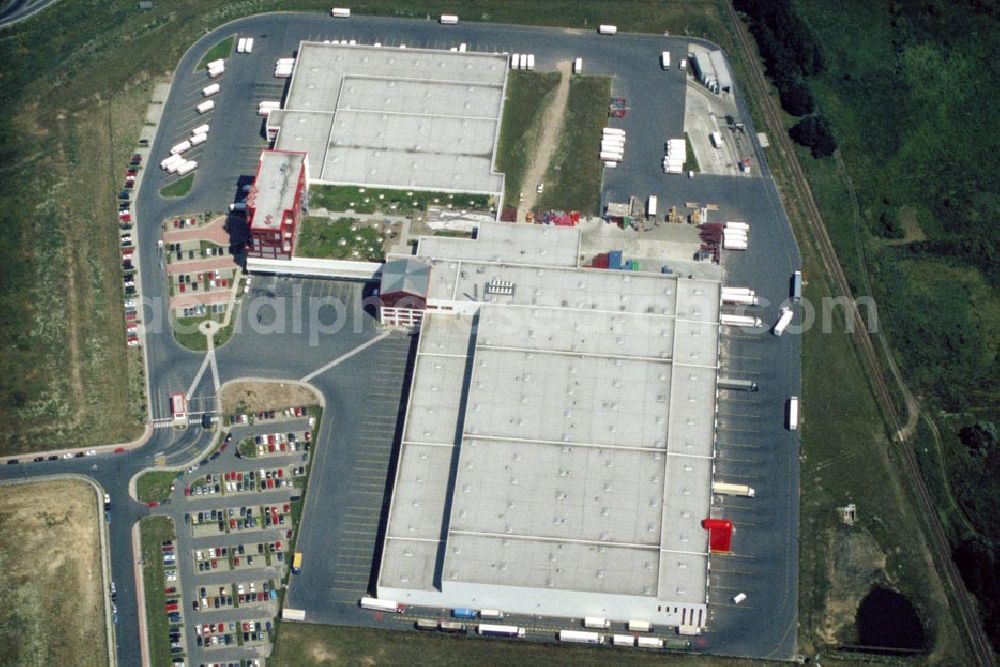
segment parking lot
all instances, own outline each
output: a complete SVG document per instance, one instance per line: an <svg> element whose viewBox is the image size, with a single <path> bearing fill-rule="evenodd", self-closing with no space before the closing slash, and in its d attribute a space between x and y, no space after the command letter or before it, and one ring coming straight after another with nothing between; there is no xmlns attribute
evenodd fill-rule
<svg viewBox="0 0 1000 667"><path fill-rule="evenodd" d="M191 664L263 659L270 653L273 625L291 563L295 535L294 520L311 463L313 432L317 411L299 407L225 419L233 427L218 452L189 467L178 479L169 502L158 509L173 517L179 530L175 540L163 547L165 564L170 567L167 584L174 588L171 606L166 610L180 629L170 635L173 644L183 648ZM262 444L265 455L257 457L257 442ZM267 442L282 443L269 453Z"/></svg>

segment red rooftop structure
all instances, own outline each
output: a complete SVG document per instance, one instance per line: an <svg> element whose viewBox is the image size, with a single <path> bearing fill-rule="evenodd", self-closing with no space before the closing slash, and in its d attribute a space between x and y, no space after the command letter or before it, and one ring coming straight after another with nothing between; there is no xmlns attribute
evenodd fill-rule
<svg viewBox="0 0 1000 667"><path fill-rule="evenodd" d="M703 527L709 531L709 544L710 552L717 552L728 553L732 551L731 547L733 526L731 521L719 519L705 519L702 523Z"/></svg>
<svg viewBox="0 0 1000 667"><path fill-rule="evenodd" d="M296 229L302 214L303 199L308 179L308 165L306 152L267 149L261 153L255 180L246 202L249 225L249 238L247 253L250 257L291 260L293 254Z"/></svg>

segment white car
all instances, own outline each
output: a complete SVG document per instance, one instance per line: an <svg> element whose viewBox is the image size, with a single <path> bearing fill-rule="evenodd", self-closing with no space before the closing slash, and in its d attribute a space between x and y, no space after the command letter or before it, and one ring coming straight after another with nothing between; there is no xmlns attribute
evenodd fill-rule
<svg viewBox="0 0 1000 667"><path fill-rule="evenodd" d="M89 449L91 450L86 450L85 455L89 457L91 456L95 456L97 453L96 449Z"/></svg>
<svg viewBox="0 0 1000 667"><path fill-rule="evenodd" d="M739 604L747 599L747 595L744 593L739 593L732 599L734 604Z"/></svg>
<svg viewBox="0 0 1000 667"><path fill-rule="evenodd" d="M125 308L135 308L135 303L134 299L127 299L125 302Z"/></svg>
<svg viewBox="0 0 1000 667"><path fill-rule="evenodd" d="M74 455L72 452L68 452L64 454L62 458L65 459L71 459L75 456Z"/></svg>

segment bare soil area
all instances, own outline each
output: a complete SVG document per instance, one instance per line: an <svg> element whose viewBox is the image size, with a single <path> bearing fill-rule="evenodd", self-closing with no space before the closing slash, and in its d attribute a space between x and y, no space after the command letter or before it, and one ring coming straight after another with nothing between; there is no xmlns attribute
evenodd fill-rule
<svg viewBox="0 0 1000 667"><path fill-rule="evenodd" d="M561 77L553 97L542 118L541 131L535 152L522 184L524 191L524 199L519 206L518 221L524 223L526 213L533 210L538 195L536 188L548 171L549 163L555 151L564 121L570 86L571 64L567 61L556 65Z"/></svg>
<svg viewBox="0 0 1000 667"><path fill-rule="evenodd" d="M48 482L0 486L0 570L3 582L0 586L0 664L15 665L108 664L102 572L99 547L99 513L93 487L79 480L64 479Z"/></svg>
<svg viewBox="0 0 1000 667"><path fill-rule="evenodd" d="M231 415L237 412L257 412L268 409L276 409L296 406L315 405L319 403L319 397L314 391L305 385L286 381L242 381L228 384L222 388L220 398L224 415Z"/></svg>

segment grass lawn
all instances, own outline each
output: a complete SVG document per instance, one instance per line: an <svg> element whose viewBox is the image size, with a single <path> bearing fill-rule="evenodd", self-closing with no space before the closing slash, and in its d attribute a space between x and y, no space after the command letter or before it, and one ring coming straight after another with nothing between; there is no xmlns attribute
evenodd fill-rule
<svg viewBox="0 0 1000 667"><path fill-rule="evenodd" d="M539 199L536 208L556 210L578 210L583 214L595 215L599 213L601 183L603 178L603 166L598 153L603 127L607 126L607 110L611 87L611 78L605 77L576 75L571 78L566 115L561 133L545 179L547 184L546 190Z"/></svg>
<svg viewBox="0 0 1000 667"><path fill-rule="evenodd" d="M620 649L604 650L588 647L445 636L437 634L361 628L280 623L275 650L268 663L284 667L297 667L301 665L481 665L508 665L517 667L563 665L581 666L679 664L704 666L749 664L745 660ZM389 619L387 627L407 627L412 620Z"/></svg>
<svg viewBox="0 0 1000 667"><path fill-rule="evenodd" d="M560 79L558 72L530 72L514 71L509 73L500 134L497 146L496 159L496 168L505 174L506 205L516 207L522 190L522 181L541 131L541 119Z"/></svg>
<svg viewBox="0 0 1000 667"><path fill-rule="evenodd" d="M3 572L3 584L0 588L0 665L91 665L108 664L104 599L104 581L100 564L99 525L102 520L93 486L78 479L62 479L47 482L0 485L0 566Z"/></svg>
<svg viewBox="0 0 1000 667"><path fill-rule="evenodd" d="M198 352L207 351L207 338L197 330L201 322L211 319L222 323L225 316L224 312L193 317L177 317L172 314L172 329L174 337L181 345L190 350ZM220 328L215 335L215 348L220 347L230 339L235 329L235 325L239 314L234 312L228 326Z"/></svg>
<svg viewBox="0 0 1000 667"><path fill-rule="evenodd" d="M385 255L383 247L385 229L379 222L361 222L353 218L341 218L334 220L318 217L306 217L300 222L295 256L326 259L340 259L364 261L382 261Z"/></svg>
<svg viewBox="0 0 1000 667"><path fill-rule="evenodd" d="M154 667L166 667L172 664L168 637L169 621L164 611L166 602L165 587L169 585L165 581L161 548L163 541L175 539L175 530L172 520L166 517L146 517L140 521L142 561L147 632L151 662ZM169 586L177 586L177 582L171 582Z"/></svg>
<svg viewBox="0 0 1000 667"><path fill-rule="evenodd" d="M482 210L489 208L489 197L485 195L370 188L347 186L314 185L309 188L309 198L310 208L324 208L330 211L343 211L352 210L356 213L369 214L378 212L387 215L406 215L426 211L429 206L451 206L455 208L477 209Z"/></svg>
<svg viewBox="0 0 1000 667"><path fill-rule="evenodd" d="M162 188L159 193L161 197L168 198L179 198L187 195L191 190L194 180L194 173L186 175L180 179Z"/></svg>
<svg viewBox="0 0 1000 667"><path fill-rule="evenodd" d="M233 48L235 36L231 35L218 43L207 52L198 65L198 70L205 70L208 63L221 58L225 58L231 55Z"/></svg>
<svg viewBox="0 0 1000 667"><path fill-rule="evenodd" d="M684 171L691 171L696 173L700 173L700 167L692 147L688 133L685 132L686 154L687 158L683 167Z"/></svg>
<svg viewBox="0 0 1000 667"><path fill-rule="evenodd" d="M170 471L153 471L142 474L136 481L136 491L138 499L142 502L149 502L154 501L161 502L167 498L172 490L170 488L176 479L177 473Z"/></svg>

